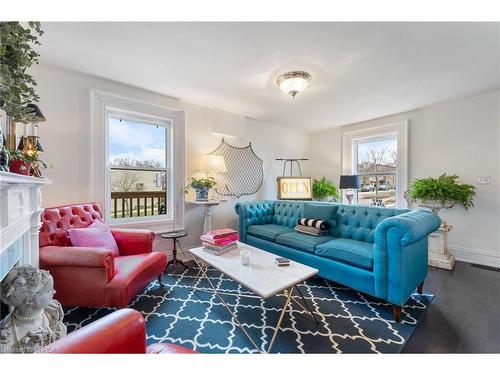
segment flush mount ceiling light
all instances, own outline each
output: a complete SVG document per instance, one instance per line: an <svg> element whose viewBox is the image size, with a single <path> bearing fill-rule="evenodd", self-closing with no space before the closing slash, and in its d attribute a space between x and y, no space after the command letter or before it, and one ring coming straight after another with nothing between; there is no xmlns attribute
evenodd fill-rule
<svg viewBox="0 0 500 375"><path fill-rule="evenodd" d="M277 84L282 91L290 95L294 98L297 94L306 89L311 79L311 75L304 71L292 71L280 75L276 80Z"/></svg>

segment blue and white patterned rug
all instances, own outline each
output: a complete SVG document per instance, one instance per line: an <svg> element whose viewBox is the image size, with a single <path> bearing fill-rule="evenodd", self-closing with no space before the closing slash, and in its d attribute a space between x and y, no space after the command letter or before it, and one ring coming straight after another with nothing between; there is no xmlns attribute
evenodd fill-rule
<svg viewBox="0 0 500 375"><path fill-rule="evenodd" d="M300 285L300 289L320 321L317 327L313 319L294 302L292 312L286 314L272 351L283 353L396 353L400 352L422 318L427 306L434 300L432 295L413 295L403 310L400 324L392 321L392 309L390 305L346 287L327 281L319 277L314 277ZM160 287L157 281L151 283L129 306L142 312L147 321L147 344L159 342L176 343L204 353L257 353L248 339L235 323L217 296L208 292L191 290L190 287L198 271L194 267L174 276L165 275L163 279L165 286ZM231 296L222 296L256 343L265 351L274 332L274 328L285 296L281 294L266 300ZM71 332L116 310L111 308L74 308L65 308L65 323ZM212 268L207 273L216 287L225 292L253 294L245 288ZM196 284L196 288L209 288L208 281L201 279Z"/></svg>

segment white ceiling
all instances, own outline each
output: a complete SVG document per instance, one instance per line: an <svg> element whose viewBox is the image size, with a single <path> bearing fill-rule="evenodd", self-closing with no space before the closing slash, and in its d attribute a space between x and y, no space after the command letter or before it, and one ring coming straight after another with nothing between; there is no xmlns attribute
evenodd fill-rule
<svg viewBox="0 0 500 375"><path fill-rule="evenodd" d="M414 109L448 99L500 88L500 23L115 23L42 23L45 31L40 49L42 62L125 83L195 103L237 112L254 118L306 131L312 131L361 121ZM279 90L274 80L280 73L295 69L307 70L313 76L310 87L293 99Z"/></svg>

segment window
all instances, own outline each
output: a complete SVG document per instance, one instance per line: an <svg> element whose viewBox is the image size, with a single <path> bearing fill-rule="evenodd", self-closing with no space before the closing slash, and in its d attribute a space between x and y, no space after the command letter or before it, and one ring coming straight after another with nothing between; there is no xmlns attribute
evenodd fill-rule
<svg viewBox="0 0 500 375"><path fill-rule="evenodd" d="M91 155L91 198L102 205L106 221L117 226L151 229L156 232L184 228L184 173L185 169L184 152L184 112L115 95L98 90L91 90L91 130L92 134Z"/></svg>
<svg viewBox="0 0 500 375"><path fill-rule="evenodd" d="M110 188L110 220L151 217L171 217L171 207L168 197L169 184L171 180L168 155L170 150L171 130L170 122L156 120L151 123L140 119L134 119L118 113L110 113L108 117L108 161Z"/></svg>
<svg viewBox="0 0 500 375"><path fill-rule="evenodd" d="M354 167L353 174L359 175L361 179L361 186L358 193L358 204L367 205L378 205L388 207L396 207L396 186L397 164L397 137L393 135L388 137L360 140L354 141L353 145Z"/></svg>
<svg viewBox="0 0 500 375"><path fill-rule="evenodd" d="M361 186L358 192L358 204L391 207L406 207L407 203L404 197L404 193L407 188L407 130L408 124L406 120L400 123L351 131L343 131L343 156L342 161L343 173L359 175L361 180Z"/></svg>

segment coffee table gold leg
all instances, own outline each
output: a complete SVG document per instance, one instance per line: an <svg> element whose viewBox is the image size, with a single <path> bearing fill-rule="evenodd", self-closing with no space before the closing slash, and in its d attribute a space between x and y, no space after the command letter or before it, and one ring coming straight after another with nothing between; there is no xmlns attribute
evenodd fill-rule
<svg viewBox="0 0 500 375"><path fill-rule="evenodd" d="M305 305L303 305L292 297L292 300L296 303L315 320L317 326L318 324L319 326L319 322L314 313L307 302L303 295L300 291L298 284L295 289L301 298L304 304Z"/></svg>
<svg viewBox="0 0 500 375"><path fill-rule="evenodd" d="M201 273L201 268L199 268L198 272L191 285L190 288L194 288L193 287L198 279L199 279L199 277Z"/></svg>
<svg viewBox="0 0 500 375"><path fill-rule="evenodd" d="M224 306L228 311L237 324L253 345L259 353L263 353L262 352L243 326L229 307L221 296L217 291L217 290L210 279L208 277L205 272L200 266L195 258L196 257L192 257L197 265L200 269L200 271L207 280L212 288L213 289L213 293L220 299Z"/></svg>
<svg viewBox="0 0 500 375"><path fill-rule="evenodd" d="M287 297L285 302L282 308L281 314L280 315L273 335L271 341L267 350L267 353L270 353L274 344L276 338L283 319L286 312L288 308L291 298L293 292L294 286L291 286L289 290L284 293Z"/></svg>

